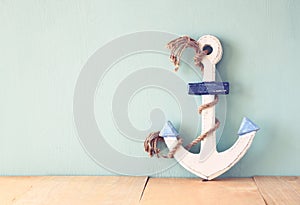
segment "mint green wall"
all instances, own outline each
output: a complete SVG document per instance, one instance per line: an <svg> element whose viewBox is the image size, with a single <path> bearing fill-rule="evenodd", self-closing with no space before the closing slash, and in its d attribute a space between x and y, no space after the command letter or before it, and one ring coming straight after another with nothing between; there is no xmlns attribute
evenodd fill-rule
<svg viewBox="0 0 300 205"><path fill-rule="evenodd" d="M0 0L0 158L0 175L107 175L112 174L97 165L85 152L78 139L73 121L72 107L74 90L77 78L82 68L88 59L95 51L106 43L124 34L148 30L164 31L181 35L187 34L196 39L205 34L213 34L221 39L224 49L224 56L219 66L222 80L231 82L232 90L227 99L227 119L222 138L218 147L224 150L234 143L236 137L233 133L237 130L242 116L247 116L255 121L261 128L246 156L224 176L279 175L300 175L300 167L299 109L300 99L299 95L300 17L300 2L295 0L210 1L193 0L189 1L169 0L164 1L158 0L149 1L133 0L87 1L83 0L71 1L18 1ZM155 176L193 177L178 165L166 171ZM133 111L132 115L136 121L145 119Z"/></svg>

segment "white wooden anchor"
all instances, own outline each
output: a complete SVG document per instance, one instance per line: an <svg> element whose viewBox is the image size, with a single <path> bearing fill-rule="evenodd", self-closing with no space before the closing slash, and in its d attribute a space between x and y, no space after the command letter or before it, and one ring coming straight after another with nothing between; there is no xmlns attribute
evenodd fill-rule
<svg viewBox="0 0 300 205"><path fill-rule="evenodd" d="M210 180L224 173L236 164L245 154L249 148L259 127L247 118L244 118L239 129L238 134L239 137L233 146L225 151L219 153L216 149L216 133L215 131L208 135L201 143L201 151L197 154L191 153L182 146L177 149L174 155L174 157L185 169L206 180ZM209 45L212 49L212 53L204 57L202 63L204 67L203 76L203 82L215 82L215 73L216 65L220 60L222 56L222 48L221 44L217 38L210 35L202 36L198 41L201 49L205 46ZM178 137L179 135L177 131L170 121L168 121L158 135L165 138L164 139L167 146L171 151L178 143L177 135ZM202 111L202 132L207 131L215 125L215 105ZM214 95L202 95L202 105L214 101Z"/></svg>

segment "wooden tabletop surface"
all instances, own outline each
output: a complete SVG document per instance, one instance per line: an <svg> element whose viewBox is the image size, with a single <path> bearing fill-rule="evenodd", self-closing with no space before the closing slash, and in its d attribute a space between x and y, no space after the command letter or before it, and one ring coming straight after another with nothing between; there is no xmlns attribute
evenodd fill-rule
<svg viewBox="0 0 300 205"><path fill-rule="evenodd" d="M195 204L249 204L253 205L258 204L285 204L283 205L295 204L300 205L300 177L266 177L240 178L216 179L212 181L203 181L198 178L159 178L137 177L107 176L40 176L36 177L0 177L0 205L20 204L25 205L63 205L70 204L74 205L115 204L124 204L128 205L137 204L188 204L186 205Z"/></svg>

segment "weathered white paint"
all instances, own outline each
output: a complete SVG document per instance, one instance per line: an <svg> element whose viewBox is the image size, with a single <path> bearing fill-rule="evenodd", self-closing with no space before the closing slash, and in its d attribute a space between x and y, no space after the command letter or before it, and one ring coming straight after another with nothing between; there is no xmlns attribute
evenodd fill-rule
<svg viewBox="0 0 300 205"><path fill-rule="evenodd" d="M185 148L181 146L175 153L174 158L186 169L196 175L204 179L210 180L215 178L222 174L228 170L236 164L245 154L249 148L252 143L254 137L257 131L253 131L242 136L240 136L233 146L227 150L223 152L218 153L214 147L212 152L208 157L203 160L199 159L200 154L196 154L188 152ZM177 144L177 139L174 137L165 137L165 142L170 150Z"/></svg>

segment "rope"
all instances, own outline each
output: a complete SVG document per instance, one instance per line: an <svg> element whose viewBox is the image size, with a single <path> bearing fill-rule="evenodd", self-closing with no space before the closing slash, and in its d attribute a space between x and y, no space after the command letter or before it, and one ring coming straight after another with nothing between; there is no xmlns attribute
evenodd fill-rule
<svg viewBox="0 0 300 205"><path fill-rule="evenodd" d="M151 157L155 155L159 158L159 157L168 158L173 158L175 153L180 146L181 146L183 141L182 138L178 138L178 142L174 148L170 151L169 152L167 156L165 155L161 155L160 152L161 151L157 146L158 142L160 141L164 141L163 137L159 136L159 131L155 132L153 132L149 134L147 138L145 139L144 144L144 148L147 153L148 151L149 156Z"/></svg>
<svg viewBox="0 0 300 205"><path fill-rule="evenodd" d="M204 104L198 107L198 110L199 114L202 114L202 111L215 105L218 103L218 99L219 100L217 95L215 95L215 99L211 102L206 104Z"/></svg>
<svg viewBox="0 0 300 205"><path fill-rule="evenodd" d="M169 158L174 158L174 156L179 147L182 145L183 141L183 139L182 138L178 138L178 141L175 147L170 151L169 150L168 157Z"/></svg>
<svg viewBox="0 0 300 205"><path fill-rule="evenodd" d="M180 37L171 41L167 44L167 48L168 48L171 50L170 59L173 63L175 66L175 71L178 71L180 63L181 56L185 48L189 47L194 49L196 53L194 57L194 59L195 65L201 68L201 71L203 71L204 65L203 67L202 61L205 56L206 55L207 55L209 51L207 50L201 50L200 47L199 43L195 40L187 36L182 36L184 37Z"/></svg>
<svg viewBox="0 0 300 205"><path fill-rule="evenodd" d="M185 147L188 150L192 147L197 144L204 139L211 133L215 131L219 128L220 124L219 120L216 117L215 119L215 126L210 129L206 132L200 135Z"/></svg>
<svg viewBox="0 0 300 205"><path fill-rule="evenodd" d="M196 53L194 59L195 65L199 67L203 73L204 67L202 61L204 57L208 54L209 50L205 50L201 51L199 44L197 41L187 36L183 36L178 38L171 41L167 44L167 48L171 49L170 59L175 66L175 71L178 71L180 63L181 56L184 50L189 47L194 49ZM159 136L159 131L157 132L153 132L148 135L144 142L144 148L146 152L148 152L150 157L154 156L166 158L173 158L176 152L183 142L182 138L179 137L176 145L173 149L169 151L168 155L161 155L160 152L161 150L157 147L158 141L164 141L163 137ZM197 144L204 139L210 134L214 132L219 128L220 124L219 120L215 117L215 124L212 128L205 132L200 135L185 147L188 151L192 147ZM198 109L199 114L201 114L203 110L210 108L218 103L218 96L215 94L215 98L212 102L199 106Z"/></svg>
<svg viewBox="0 0 300 205"><path fill-rule="evenodd" d="M159 131L155 132L153 132L149 134L147 138L145 139L144 144L144 148L146 152L148 152L150 157L151 157L155 154L156 154L158 158L159 156L160 149L157 148L157 145L158 141L164 141L162 137L159 136Z"/></svg>

